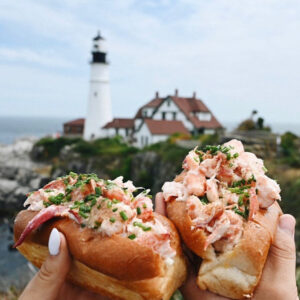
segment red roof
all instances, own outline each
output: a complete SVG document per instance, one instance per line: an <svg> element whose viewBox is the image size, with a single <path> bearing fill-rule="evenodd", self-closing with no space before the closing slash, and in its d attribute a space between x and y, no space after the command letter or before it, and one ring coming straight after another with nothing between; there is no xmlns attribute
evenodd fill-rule
<svg viewBox="0 0 300 300"><path fill-rule="evenodd" d="M210 129L222 128L222 126L212 113L202 101L203 100L193 98L171 97L173 100L177 105L184 113L187 117L193 124L196 128L212 128ZM211 113L211 117L210 121L206 121L198 120L200 119L192 114L195 112L209 112Z"/></svg>
<svg viewBox="0 0 300 300"><path fill-rule="evenodd" d="M154 99L150 101L139 109L135 116L135 118L143 118L142 113L142 109L146 107L150 107L155 108L159 106L163 102L164 98L154 98Z"/></svg>
<svg viewBox="0 0 300 300"><path fill-rule="evenodd" d="M74 119L76 120L69 121L63 124L66 125L81 126L83 126L85 122L85 119L84 118L80 118L78 119Z"/></svg>
<svg viewBox="0 0 300 300"><path fill-rule="evenodd" d="M149 119L145 119L145 123L149 129L152 134L161 135L170 135L175 133L179 133L190 134L181 121L155 120Z"/></svg>
<svg viewBox="0 0 300 300"><path fill-rule="evenodd" d="M133 128L134 126L134 119L124 118L116 118L109 122L103 127L104 129L113 128Z"/></svg>

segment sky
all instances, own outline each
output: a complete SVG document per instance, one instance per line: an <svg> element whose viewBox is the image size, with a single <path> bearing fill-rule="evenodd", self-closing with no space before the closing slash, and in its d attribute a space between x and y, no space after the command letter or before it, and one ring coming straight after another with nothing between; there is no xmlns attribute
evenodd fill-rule
<svg viewBox="0 0 300 300"><path fill-rule="evenodd" d="M278 122L299 123L300 103L300 1L296 0L148 0L81 0L21 1L1 0L0 5L0 116L48 116L73 118L86 116L92 39L99 28L107 41L109 49L110 74L113 115L117 117L133 117L140 106L153 98L157 90L161 96L172 95L177 88L180 96L192 96L194 90L221 122L226 121L238 122L248 117L255 108L267 123Z"/></svg>

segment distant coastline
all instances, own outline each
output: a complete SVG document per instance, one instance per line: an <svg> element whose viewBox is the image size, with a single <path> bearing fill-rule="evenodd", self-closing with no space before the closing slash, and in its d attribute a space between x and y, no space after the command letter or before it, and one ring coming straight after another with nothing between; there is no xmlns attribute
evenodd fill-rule
<svg viewBox="0 0 300 300"><path fill-rule="evenodd" d="M54 135L62 133L62 124L67 121L73 118L71 117L62 118L56 117L57 118L45 117L12 117L0 116L0 144L11 144L17 139L24 137L35 137L39 138L48 135ZM278 123L268 124L266 125L270 125L274 133L282 134L287 131L291 131L296 134L300 136L300 123ZM237 122L229 122L223 121L222 124L226 127L227 131L231 131L237 126Z"/></svg>

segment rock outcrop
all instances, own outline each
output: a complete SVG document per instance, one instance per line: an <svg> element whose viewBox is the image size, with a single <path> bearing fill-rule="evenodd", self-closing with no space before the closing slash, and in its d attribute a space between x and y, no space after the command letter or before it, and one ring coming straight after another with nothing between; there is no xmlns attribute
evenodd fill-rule
<svg viewBox="0 0 300 300"><path fill-rule="evenodd" d="M26 198L26 194L33 190L38 189L42 184L44 182L50 178L50 172L51 168L48 164L32 161L30 156L35 140L29 138L17 140L14 144L6 145L0 145L0 216L4 216L11 215L22 208L23 203Z"/></svg>

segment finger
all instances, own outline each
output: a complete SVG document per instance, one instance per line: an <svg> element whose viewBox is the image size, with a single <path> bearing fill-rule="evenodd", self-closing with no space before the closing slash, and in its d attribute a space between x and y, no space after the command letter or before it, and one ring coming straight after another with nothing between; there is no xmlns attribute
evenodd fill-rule
<svg viewBox="0 0 300 300"><path fill-rule="evenodd" d="M294 237L295 225L296 222L293 216L289 215L282 215L279 219L275 238L269 252L267 260L263 272L261 280L255 294L255 299L266 299L266 295L269 294L272 299L296 299L297 295L296 280L295 275L296 257Z"/></svg>
<svg viewBox="0 0 300 300"><path fill-rule="evenodd" d="M162 193L160 192L161 193L157 193L155 199L155 211L160 214L166 216L166 211L164 198Z"/></svg>
<svg viewBox="0 0 300 300"><path fill-rule="evenodd" d="M284 215L280 217L279 222L274 241L270 249L269 257L278 267L281 271L286 273L295 274L295 269L296 257L294 237L295 227L296 222L293 216L289 215Z"/></svg>
<svg viewBox="0 0 300 300"><path fill-rule="evenodd" d="M70 267L70 258L65 237L55 227L51 232L48 244L49 254L38 273L34 277L27 286L19 299L23 300L42 299L47 300L51 300L56 299L60 289L64 283L65 279Z"/></svg>
<svg viewBox="0 0 300 300"><path fill-rule="evenodd" d="M191 273L190 273L185 283L180 289L180 290L184 297L184 299L191 300L189 299L198 300L230 300L228 299L223 297L212 293L208 291L201 290L197 285L196 282L196 276Z"/></svg>

